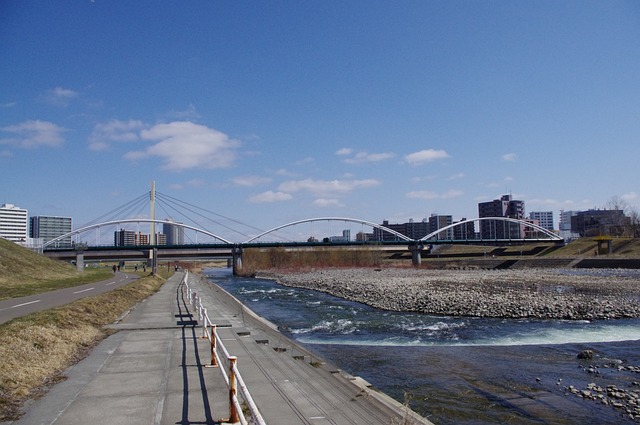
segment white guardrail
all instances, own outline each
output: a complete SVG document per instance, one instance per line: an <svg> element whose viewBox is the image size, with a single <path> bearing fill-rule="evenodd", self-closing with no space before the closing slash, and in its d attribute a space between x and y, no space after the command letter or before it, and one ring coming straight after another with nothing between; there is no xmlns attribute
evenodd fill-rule
<svg viewBox="0 0 640 425"><path fill-rule="evenodd" d="M240 388L241 394L251 414L252 422L258 425L266 425L266 424L255 403L240 373L237 363L237 357L230 355L216 331L216 326L210 319L200 297L188 286L188 279L189 273L185 272L182 283L187 288L188 292L189 301L198 311L203 330L203 338L207 338L210 342L211 348L211 361L210 366L216 367L220 365L222 360L226 360L227 369L221 367L220 370L229 389L229 397L230 401L228 422L235 423L239 422L243 425L249 424L245 416L237 394L238 387Z"/></svg>

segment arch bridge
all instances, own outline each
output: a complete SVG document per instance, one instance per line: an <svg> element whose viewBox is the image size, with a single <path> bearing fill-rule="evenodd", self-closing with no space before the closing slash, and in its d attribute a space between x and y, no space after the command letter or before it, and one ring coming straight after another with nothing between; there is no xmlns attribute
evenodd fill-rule
<svg viewBox="0 0 640 425"><path fill-rule="evenodd" d="M406 245L412 254L412 261L417 266L421 261L421 253L426 245L449 244L523 243L528 242L562 242L561 238L553 232L527 221L503 217L485 217L466 220L443 227L416 240L388 227L362 219L346 217L329 216L304 219L295 221L278 226L251 237L243 242L234 242L208 230L182 223L172 221L141 218L135 219L112 220L85 226L51 240L44 244L42 248L48 256L59 259L75 259L78 268L83 267L84 259L106 258L122 260L138 259L150 262L154 268L157 259L207 258L218 257L233 259L234 271L241 266L242 248L285 246L290 247L341 246L373 244L378 245ZM337 222L370 227L376 232L380 240L368 240L364 238L354 241L349 240L313 241L258 241L270 235L277 235L278 231L303 224L317 222ZM156 225L168 224L196 236L190 244L171 245L152 243L123 246L114 246L115 242L101 245L101 230L135 226L139 234L141 224L149 224L154 233ZM95 232L93 245L76 240L70 248L55 248L60 242ZM483 230L479 233L489 237L477 237L475 230L476 222Z"/></svg>

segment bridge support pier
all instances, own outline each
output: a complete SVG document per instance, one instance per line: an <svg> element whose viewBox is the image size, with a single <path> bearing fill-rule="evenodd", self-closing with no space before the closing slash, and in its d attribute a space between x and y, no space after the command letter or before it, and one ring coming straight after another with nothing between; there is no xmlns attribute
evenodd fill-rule
<svg viewBox="0 0 640 425"><path fill-rule="evenodd" d="M242 255L243 251L241 246L234 246L232 250L233 274L235 276L239 274L239 273L242 269Z"/></svg>
<svg viewBox="0 0 640 425"><path fill-rule="evenodd" d="M76 254L76 270L80 272L84 271L84 252L82 251L77 251Z"/></svg>
<svg viewBox="0 0 640 425"><path fill-rule="evenodd" d="M424 247L423 245L419 244L415 245L410 245L409 248L410 253L411 251L412 257L412 265L415 267L419 267L421 264L421 252L423 251Z"/></svg>
<svg viewBox="0 0 640 425"><path fill-rule="evenodd" d="M147 265L151 270L154 277L157 273L157 248L154 248L150 250L149 249L148 254Z"/></svg>

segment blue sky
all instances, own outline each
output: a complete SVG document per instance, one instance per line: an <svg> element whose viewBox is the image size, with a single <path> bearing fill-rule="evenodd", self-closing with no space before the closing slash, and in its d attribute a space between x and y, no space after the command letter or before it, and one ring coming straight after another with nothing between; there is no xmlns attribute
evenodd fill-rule
<svg viewBox="0 0 640 425"><path fill-rule="evenodd" d="M558 211L604 207L616 195L635 208L639 208L640 104L640 3L633 1L351 1L265 2L245 1L6 1L0 3L0 201L28 209L30 214L72 216L77 227L147 192L153 179L160 192L263 229L315 216L345 216L376 222L419 220L434 213L470 218L477 217L477 204L510 192L531 211L554 211L557 227Z"/></svg>

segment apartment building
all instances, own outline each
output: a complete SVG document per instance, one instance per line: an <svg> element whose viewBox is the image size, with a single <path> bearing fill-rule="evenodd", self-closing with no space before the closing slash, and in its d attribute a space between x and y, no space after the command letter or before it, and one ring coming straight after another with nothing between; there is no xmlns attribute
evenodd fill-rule
<svg viewBox="0 0 640 425"><path fill-rule="evenodd" d="M30 225L29 232L30 238L38 239L43 244L71 232L72 230L72 218L68 217L48 216L34 216L29 219ZM71 235L70 235L58 241L54 244L56 248L70 248L72 245Z"/></svg>
<svg viewBox="0 0 640 425"><path fill-rule="evenodd" d="M28 237L28 210L20 208L12 204L3 204L0 208L0 237L15 242L26 242Z"/></svg>

